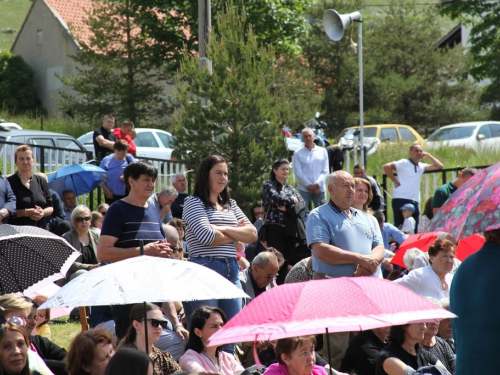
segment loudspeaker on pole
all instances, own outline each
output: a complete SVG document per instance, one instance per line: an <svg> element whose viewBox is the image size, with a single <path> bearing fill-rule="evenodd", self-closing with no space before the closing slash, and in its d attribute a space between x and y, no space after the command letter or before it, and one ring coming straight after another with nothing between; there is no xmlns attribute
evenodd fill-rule
<svg viewBox="0 0 500 375"><path fill-rule="evenodd" d="M329 9L324 12L323 19L323 26L327 35L330 39L334 41L338 41L342 39L344 32L345 28L352 24L352 22L357 21L361 21L362 17L360 12L356 11L348 14L340 14L336 11L332 9Z"/></svg>

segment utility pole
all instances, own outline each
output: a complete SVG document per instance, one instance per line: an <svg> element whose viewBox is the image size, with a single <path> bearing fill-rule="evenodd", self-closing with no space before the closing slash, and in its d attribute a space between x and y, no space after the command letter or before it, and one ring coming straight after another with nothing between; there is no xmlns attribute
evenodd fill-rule
<svg viewBox="0 0 500 375"><path fill-rule="evenodd" d="M199 12L199 53L200 69L202 69L208 64L209 71L211 72L211 63L207 60L206 49L206 45L210 42L211 19L211 4L210 0L198 0Z"/></svg>

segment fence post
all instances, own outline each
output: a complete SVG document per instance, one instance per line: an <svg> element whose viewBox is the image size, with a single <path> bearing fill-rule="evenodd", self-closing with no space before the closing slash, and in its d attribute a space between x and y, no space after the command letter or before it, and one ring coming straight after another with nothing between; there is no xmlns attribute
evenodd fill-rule
<svg viewBox="0 0 500 375"><path fill-rule="evenodd" d="M383 195L385 202L384 214L387 221L388 215L388 206L387 183L387 176L385 173L383 176L382 189L383 187Z"/></svg>
<svg viewBox="0 0 500 375"><path fill-rule="evenodd" d="M43 146L39 146L40 148L40 172L45 173L45 150Z"/></svg>

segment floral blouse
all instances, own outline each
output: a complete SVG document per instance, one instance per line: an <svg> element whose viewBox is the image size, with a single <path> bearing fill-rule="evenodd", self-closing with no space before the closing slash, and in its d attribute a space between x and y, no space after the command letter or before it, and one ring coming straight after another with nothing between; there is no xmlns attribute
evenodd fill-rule
<svg viewBox="0 0 500 375"><path fill-rule="evenodd" d="M282 227L286 227L286 218L285 211L278 210L278 206L290 207L295 203L293 197L297 198L299 202L304 202L303 199L297 189L287 184L283 185L275 180L268 180L263 183L262 197L265 214L266 212L265 225L279 225Z"/></svg>

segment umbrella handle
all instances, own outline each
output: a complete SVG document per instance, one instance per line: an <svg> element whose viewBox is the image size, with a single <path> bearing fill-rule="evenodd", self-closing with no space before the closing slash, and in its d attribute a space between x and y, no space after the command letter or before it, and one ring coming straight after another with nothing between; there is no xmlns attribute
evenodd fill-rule
<svg viewBox="0 0 500 375"><path fill-rule="evenodd" d="M145 328L144 326L145 332L145 343L146 353L149 357L148 337L148 330L147 312L146 303L144 300L143 305L144 322ZM143 253L142 245L141 248L141 249ZM141 241L142 243L142 240Z"/></svg>
<svg viewBox="0 0 500 375"><path fill-rule="evenodd" d="M78 308L79 312L80 320L82 331L87 331L88 329L88 324L86 312L86 307L80 307Z"/></svg>
<svg viewBox="0 0 500 375"><path fill-rule="evenodd" d="M327 360L328 358L327 362L329 363L329 371L330 375L333 375L333 371L331 361L331 351L330 346L329 333L328 328L326 328L326 332L327 350L328 355Z"/></svg>

